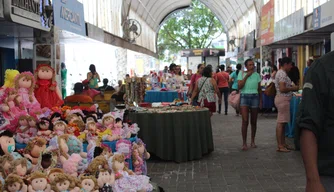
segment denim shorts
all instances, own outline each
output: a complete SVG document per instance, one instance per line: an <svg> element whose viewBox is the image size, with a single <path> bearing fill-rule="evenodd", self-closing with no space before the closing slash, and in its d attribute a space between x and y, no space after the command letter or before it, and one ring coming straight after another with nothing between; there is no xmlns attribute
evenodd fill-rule
<svg viewBox="0 0 334 192"><path fill-rule="evenodd" d="M259 95L257 94L241 94L240 97L240 106L243 107L248 107L253 109L255 108L259 108Z"/></svg>

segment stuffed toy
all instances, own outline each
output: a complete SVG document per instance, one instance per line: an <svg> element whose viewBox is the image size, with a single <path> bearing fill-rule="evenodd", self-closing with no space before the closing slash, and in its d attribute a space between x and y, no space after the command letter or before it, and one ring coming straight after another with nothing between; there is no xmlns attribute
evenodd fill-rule
<svg viewBox="0 0 334 192"><path fill-rule="evenodd" d="M26 143L29 141L29 137L31 137L27 134L29 130L29 124L27 118L29 117L25 115L20 115L18 119L18 124L19 124L16 130L16 141L19 143Z"/></svg>
<svg viewBox="0 0 334 192"><path fill-rule="evenodd" d="M42 192L40 191L47 192L51 192L51 187L49 183L48 185L48 181L46 175L40 172L36 172L32 173L29 179L31 182L29 183L31 183L28 188L28 192Z"/></svg>
<svg viewBox="0 0 334 192"><path fill-rule="evenodd" d="M8 69L5 71L5 75L3 88L14 88L15 86L15 78L20 72L18 70Z"/></svg>
<svg viewBox="0 0 334 192"><path fill-rule="evenodd" d="M112 134L115 135L116 135L122 138L130 138L131 136L131 132L127 131L126 133L125 130L123 128L123 122L121 118L116 118L114 128L112 130Z"/></svg>
<svg viewBox="0 0 334 192"><path fill-rule="evenodd" d="M61 135L65 134L65 133L67 130L67 125L64 121L60 120L58 120L52 123L54 124L53 127L53 135L61 136Z"/></svg>
<svg viewBox="0 0 334 192"><path fill-rule="evenodd" d="M12 162L11 163L10 173L12 174L12 173L17 175L21 177L22 178L24 178L28 172L27 165L28 167L28 162L26 158L19 158L21 159L17 159Z"/></svg>
<svg viewBox="0 0 334 192"><path fill-rule="evenodd" d="M34 79L34 75L30 72L21 72L23 73L17 75L15 78L15 89L17 92L20 97L21 95L23 105L29 112L34 111L40 111L40 105L37 100L34 94L35 83Z"/></svg>
<svg viewBox="0 0 334 192"><path fill-rule="evenodd" d="M43 138L40 138L38 137L29 142L24 150L24 157L25 157L31 161L33 165L37 165L40 155L46 148L47 141Z"/></svg>
<svg viewBox="0 0 334 192"><path fill-rule="evenodd" d="M53 125L51 121L47 118L43 118L45 117L41 118L40 122L38 124L37 122L38 133L37 131L37 136L43 138L48 141L52 138Z"/></svg>
<svg viewBox="0 0 334 192"><path fill-rule="evenodd" d="M93 176L88 176L83 175L81 176L80 177L81 186L82 188L80 189L84 192L99 192L99 186L98 186L96 178Z"/></svg>
<svg viewBox="0 0 334 192"><path fill-rule="evenodd" d="M30 137L34 137L36 136L38 131L37 128L37 122L35 117L31 116L30 116L27 118L29 126L29 130L28 135L29 133Z"/></svg>
<svg viewBox="0 0 334 192"><path fill-rule="evenodd" d="M54 69L50 66L46 64L40 64L35 71L35 77L36 85L34 93L36 98L40 104L42 108L46 107L50 109L54 107L59 107L64 104L63 99L62 101L62 96L56 82L55 77L55 73Z"/></svg>
<svg viewBox="0 0 334 192"><path fill-rule="evenodd" d="M68 175L60 173L60 174L57 175L51 184L52 190L54 192L80 192L80 188L76 186L76 182L77 183L74 178Z"/></svg>
<svg viewBox="0 0 334 192"><path fill-rule="evenodd" d="M54 122L58 121L62 119L62 117L61 113L57 112L55 112L51 115L50 119L52 123L56 123Z"/></svg>
<svg viewBox="0 0 334 192"><path fill-rule="evenodd" d="M139 147L137 149L138 151L140 156L143 161L143 164L141 165L142 173L143 175L147 175L147 168L146 159L147 161L150 157L150 153L146 151L146 146L142 140L138 138L137 138L135 142L133 143L135 144Z"/></svg>
<svg viewBox="0 0 334 192"><path fill-rule="evenodd" d="M49 150L48 148L41 152L39 156L37 165L33 168L32 172L40 172L47 175L51 172L49 171L52 170L57 164L57 152L55 151Z"/></svg>
<svg viewBox="0 0 334 192"><path fill-rule="evenodd" d="M132 162L134 170L134 171L137 175L141 175L143 173L142 170L142 166L144 163L144 162L140 154L139 153L139 149L138 151L139 146L138 145L134 143L132 147Z"/></svg>
<svg viewBox="0 0 334 192"><path fill-rule="evenodd" d="M27 192L27 186L19 176L14 174L11 174L6 178L4 188L4 192Z"/></svg>
<svg viewBox="0 0 334 192"><path fill-rule="evenodd" d="M15 141L13 137L13 133L7 130L0 132L0 156L5 155L10 155L15 159L13 160L18 159L23 157L17 152L13 152L15 151ZM28 167L30 170L31 166L31 162L30 165Z"/></svg>
<svg viewBox="0 0 334 192"><path fill-rule="evenodd" d="M101 168L108 170L109 168L108 163L105 157L103 156L99 156L95 158L94 158L90 164L89 164L87 169L86 171L91 174L93 175L97 175L96 174L100 169Z"/></svg>
<svg viewBox="0 0 334 192"><path fill-rule="evenodd" d="M101 169L96 173L98 188L99 186L99 191L106 192L112 192L112 185L114 184L115 180L114 174L110 174L109 170Z"/></svg>
<svg viewBox="0 0 334 192"><path fill-rule="evenodd" d="M11 162L15 160L14 159L10 154L7 154L0 157L0 163L2 166L4 174L4 178L6 178L10 173L11 166Z"/></svg>
<svg viewBox="0 0 334 192"><path fill-rule="evenodd" d="M125 158L123 154L114 154L112 162L112 168L113 172L115 175L115 183L113 186L113 191L120 192L125 191L125 189L128 191L153 191L153 187L149 182L149 177L142 175L136 175L125 166Z"/></svg>
<svg viewBox="0 0 334 192"><path fill-rule="evenodd" d="M114 117L110 114L105 114L102 119L102 124L104 128L101 131L98 135L99 135L99 139L105 141L114 141L120 139L121 137L115 134L114 136L112 133L112 131L114 127Z"/></svg>
<svg viewBox="0 0 334 192"><path fill-rule="evenodd" d="M48 175L48 178L51 183L53 182L57 175L62 174L64 174L64 170L59 168L54 168L52 169L51 169Z"/></svg>
<svg viewBox="0 0 334 192"><path fill-rule="evenodd" d="M82 160L82 157L78 154L72 154L63 164L63 169L65 173L75 177L79 176L78 175L78 170L79 164Z"/></svg>

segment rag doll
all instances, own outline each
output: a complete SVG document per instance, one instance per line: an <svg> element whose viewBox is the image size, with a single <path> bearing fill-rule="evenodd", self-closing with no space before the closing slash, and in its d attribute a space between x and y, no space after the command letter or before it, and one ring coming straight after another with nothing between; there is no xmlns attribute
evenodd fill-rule
<svg viewBox="0 0 334 192"><path fill-rule="evenodd" d="M63 169L65 173L75 177L79 176L78 175L78 168L79 164L82 160L82 157L78 154L72 154L68 159L64 161L63 165Z"/></svg>
<svg viewBox="0 0 334 192"><path fill-rule="evenodd" d="M86 171L91 174L94 175L101 169L99 168L103 168L107 170L109 169L108 163L105 157L103 156L99 156L95 158L94 158L90 164L89 164L87 169Z"/></svg>
<svg viewBox="0 0 334 192"><path fill-rule="evenodd" d="M9 69L8 68L5 72L4 84L2 88L6 89L7 88L14 88L15 86L15 77L21 73L17 70Z"/></svg>
<svg viewBox="0 0 334 192"><path fill-rule="evenodd" d="M11 163L10 173L12 174L12 173L17 175L21 177L22 178L24 178L26 175L28 171L27 169L28 163L27 159L23 158L19 158L21 159L17 159L12 162Z"/></svg>
<svg viewBox="0 0 334 192"><path fill-rule="evenodd" d="M66 174L62 174L62 173L57 175L51 184L52 190L54 192L80 192L80 188L76 187L76 182L74 178Z"/></svg>
<svg viewBox="0 0 334 192"><path fill-rule="evenodd" d="M29 179L31 183L28 188L28 192L51 192L51 187L49 183L48 185L48 181L46 175L40 172L35 172L33 173L32 173Z"/></svg>
<svg viewBox="0 0 334 192"><path fill-rule="evenodd" d="M131 137L136 137L140 129L136 123L125 123L123 124L124 128L124 132L126 133L130 132L131 133Z"/></svg>
<svg viewBox="0 0 334 192"><path fill-rule="evenodd" d="M57 164L57 159L58 161L57 155L57 151L54 151L46 149L40 153L40 156L39 156L37 165L33 168L32 172L33 172L37 171L47 175L52 171Z"/></svg>
<svg viewBox="0 0 334 192"><path fill-rule="evenodd" d="M41 118L40 122L38 123L37 124L38 129L37 136L43 138L48 141L52 138L53 125L51 121L47 118Z"/></svg>
<svg viewBox="0 0 334 192"><path fill-rule="evenodd" d="M57 112L55 112L51 115L50 119L52 123L56 123L54 122L61 120L61 116L62 118L61 113Z"/></svg>
<svg viewBox="0 0 334 192"><path fill-rule="evenodd" d="M89 121L86 126L87 126L86 141L90 142L88 141L92 140L97 140L98 138L97 126L95 122L93 121Z"/></svg>
<svg viewBox="0 0 334 192"><path fill-rule="evenodd" d="M51 169L48 175L48 178L51 184L53 182L57 175L61 174L65 174L64 173L63 169L58 168L55 168Z"/></svg>
<svg viewBox="0 0 334 192"><path fill-rule="evenodd" d="M10 154L6 154L0 157L0 163L2 166L4 174L4 178L6 178L10 173L11 166L11 162L15 160L14 159Z"/></svg>
<svg viewBox="0 0 334 192"><path fill-rule="evenodd" d="M113 186L113 190L117 192L125 191L125 189L129 191L153 191L153 187L149 182L149 177L142 175L136 175L125 166L125 158L123 154L115 154L113 158L112 165L113 172L115 175L115 183Z"/></svg>
<svg viewBox="0 0 334 192"><path fill-rule="evenodd" d="M54 124L53 127L53 133L54 133L53 135L61 136L61 135L65 134L65 133L67 130L67 125L64 121L60 120L58 120L53 123Z"/></svg>
<svg viewBox="0 0 334 192"><path fill-rule="evenodd" d="M27 192L27 186L19 176L14 174L11 174L6 178L4 188L4 192Z"/></svg>
<svg viewBox="0 0 334 192"><path fill-rule="evenodd" d="M39 111L40 109L40 105L35 97L34 92L35 83L33 74L30 72L22 72L22 73L16 76L15 79L15 88L19 96L20 95L21 96L23 105L29 112L34 111Z"/></svg>
<svg viewBox="0 0 334 192"><path fill-rule="evenodd" d="M55 73L54 69L50 66L46 64L40 64L35 71L35 77L36 85L34 93L36 98L41 105L42 108L47 107L47 108L60 107L65 102L63 102L61 94L56 82L55 77Z"/></svg>
<svg viewBox="0 0 334 192"><path fill-rule="evenodd" d="M98 186L96 178L93 176L86 176L82 175L81 177L80 175L80 180L82 189L80 189L84 192L99 192L99 186Z"/></svg>
<svg viewBox="0 0 334 192"><path fill-rule="evenodd" d="M30 116L27 118L29 126L29 130L28 135L29 133L30 137L34 137L36 136L38 131L37 129L37 125L36 118L32 116Z"/></svg>
<svg viewBox="0 0 334 192"><path fill-rule="evenodd" d="M25 157L31 161L33 165L37 165L40 155L46 148L47 141L43 138L41 138L37 137L28 143L24 151L24 157Z"/></svg>
<svg viewBox="0 0 334 192"><path fill-rule="evenodd" d="M131 136L131 132L129 131L125 131L123 128L123 122L121 118L116 118L114 128L112 131L112 133L117 135L123 138L130 138Z"/></svg>
<svg viewBox="0 0 334 192"><path fill-rule="evenodd" d="M18 119L18 124L19 124L17 129L16 130L16 142L21 143L28 143L30 139L30 135L28 134L29 130L30 126L29 128L28 116L24 115L20 115Z"/></svg>
<svg viewBox="0 0 334 192"><path fill-rule="evenodd" d="M101 169L96 173L98 188L99 186L99 191L104 192L112 192L112 185L114 184L115 180L114 174L110 174L109 170Z"/></svg>
<svg viewBox="0 0 334 192"><path fill-rule="evenodd" d="M76 135L74 136L78 137L80 135L80 131L82 126L84 126L84 124L82 120L80 119L78 115L74 114L71 114L66 117L66 121L68 122L68 128L66 134Z"/></svg>
<svg viewBox="0 0 334 192"><path fill-rule="evenodd" d="M96 122L94 123L98 123L97 116L98 115L87 115L85 118L85 122L86 124L91 121Z"/></svg>
<svg viewBox="0 0 334 192"><path fill-rule="evenodd" d="M147 175L147 168L146 159L147 161L150 157L150 153L146 151L146 146L142 140L141 139L137 139L134 143L139 146L138 147L138 149L137 147L140 157L142 158L143 162L141 169L142 169L142 173L143 175Z"/></svg>
<svg viewBox="0 0 334 192"><path fill-rule="evenodd" d="M144 163L144 162L140 154L139 153L139 149L138 151L139 146L138 145L134 143L132 147L132 162L134 170L134 171L137 175L141 175L143 173L142 170L142 166Z"/></svg>
<svg viewBox="0 0 334 192"><path fill-rule="evenodd" d="M104 141L114 141L120 139L121 137L115 134L112 134L112 131L114 127L114 119L112 115L106 114L102 119L102 124L104 128L104 131L101 130L100 134L99 132L99 139L102 139Z"/></svg>

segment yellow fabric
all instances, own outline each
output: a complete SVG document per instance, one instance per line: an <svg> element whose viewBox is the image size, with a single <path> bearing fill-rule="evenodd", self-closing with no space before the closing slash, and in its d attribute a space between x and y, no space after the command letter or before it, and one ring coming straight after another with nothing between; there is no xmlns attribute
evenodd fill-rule
<svg viewBox="0 0 334 192"><path fill-rule="evenodd" d="M86 139L86 133L82 132L84 133L81 133L78 137L78 139L82 141Z"/></svg>
<svg viewBox="0 0 334 192"><path fill-rule="evenodd" d="M102 137L106 135L112 135L112 130L107 128L105 131L98 133L98 136L99 140L102 140Z"/></svg>
<svg viewBox="0 0 334 192"><path fill-rule="evenodd" d="M9 88L14 88L15 86L15 78L19 73L19 71L11 69L7 69L5 72L5 76L4 87Z"/></svg>

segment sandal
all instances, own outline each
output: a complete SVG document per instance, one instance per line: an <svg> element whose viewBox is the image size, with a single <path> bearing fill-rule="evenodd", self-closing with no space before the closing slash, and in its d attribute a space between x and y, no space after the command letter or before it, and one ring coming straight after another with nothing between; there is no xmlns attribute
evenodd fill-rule
<svg viewBox="0 0 334 192"><path fill-rule="evenodd" d="M292 152L290 150L284 147L285 148L279 148L278 147L277 152Z"/></svg>
<svg viewBox="0 0 334 192"><path fill-rule="evenodd" d="M295 148L287 144L284 146L284 147L289 150L295 150Z"/></svg>

